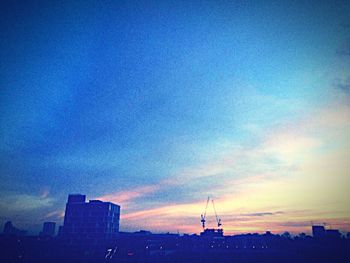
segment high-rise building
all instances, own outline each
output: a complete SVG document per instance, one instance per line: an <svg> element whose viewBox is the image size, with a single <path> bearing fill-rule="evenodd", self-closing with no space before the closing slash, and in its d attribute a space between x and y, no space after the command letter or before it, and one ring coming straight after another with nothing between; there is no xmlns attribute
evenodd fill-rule
<svg viewBox="0 0 350 263"><path fill-rule="evenodd" d="M44 222L43 227L43 229L41 233L40 231L40 236L50 236L50 237L54 236L55 232L56 224L55 222Z"/></svg>
<svg viewBox="0 0 350 263"><path fill-rule="evenodd" d="M316 238L324 238L326 234L326 231L324 226L317 225L313 225L312 228L313 237Z"/></svg>
<svg viewBox="0 0 350 263"><path fill-rule="evenodd" d="M26 231L19 229L14 226L11 221L7 221L4 226L3 234L6 236L22 236L26 235Z"/></svg>
<svg viewBox="0 0 350 263"><path fill-rule="evenodd" d="M104 202L97 200L91 200L86 203L86 195L75 194L73 195L69 195L66 207L63 228L62 226L61 236L67 240L67 242L72 242L84 240L84 241L89 240L96 243L100 240L115 238L118 234L119 230L120 210L120 206L109 202Z"/></svg>

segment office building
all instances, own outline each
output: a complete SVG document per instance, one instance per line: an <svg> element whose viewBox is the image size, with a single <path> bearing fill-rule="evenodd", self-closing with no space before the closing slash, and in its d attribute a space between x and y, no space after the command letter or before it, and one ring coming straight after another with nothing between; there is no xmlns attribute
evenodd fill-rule
<svg viewBox="0 0 350 263"><path fill-rule="evenodd" d="M326 234L326 231L324 226L317 225L313 225L312 228L313 237L316 238L324 238Z"/></svg>
<svg viewBox="0 0 350 263"><path fill-rule="evenodd" d="M14 226L11 221L7 221L4 226L3 234L6 236L22 236L26 235L26 231L19 229Z"/></svg>
<svg viewBox="0 0 350 263"><path fill-rule="evenodd" d="M51 237L55 235L55 233L56 223L54 222L44 222L43 226L43 230L40 232L40 236L44 236Z"/></svg>
<svg viewBox="0 0 350 263"><path fill-rule="evenodd" d="M109 202L104 202L97 200L91 200L86 203L86 195L75 194L73 195L69 195L66 207L64 220L64 224L62 228L61 235L63 238L68 239L67 242L72 242L84 240L89 240L96 243L98 240L102 240L115 238L118 234L119 230L120 210L120 206Z"/></svg>

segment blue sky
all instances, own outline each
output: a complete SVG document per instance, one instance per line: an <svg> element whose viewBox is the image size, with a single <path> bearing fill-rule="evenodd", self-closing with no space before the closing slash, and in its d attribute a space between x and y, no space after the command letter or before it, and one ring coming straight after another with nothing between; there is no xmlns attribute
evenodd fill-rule
<svg viewBox="0 0 350 263"><path fill-rule="evenodd" d="M309 221L327 220L343 230L349 231L350 206L343 185L349 182L348 170L350 122L349 95L350 5L344 1L298 1L294 2L224 1L77 1L73 3L53 1L15 2L1 3L0 78L0 154L1 158L0 217L2 223L10 219L18 226L36 231L44 220L62 221L62 212L68 193L83 193L90 197L121 203L123 215L121 228L125 230L150 229L154 231L175 231L179 229L169 222L182 222L182 232L200 232L199 216L208 194L216 199L228 232L262 231L268 228L295 231L305 230ZM265 225L253 216L241 216L263 214ZM142 220L151 215L161 220L149 222ZM262 197L271 196L264 203L252 202ZM247 226L231 219L242 217ZM298 202L300 196L309 201ZM320 169L324 163L330 169ZM313 179L322 183L314 185Z"/></svg>

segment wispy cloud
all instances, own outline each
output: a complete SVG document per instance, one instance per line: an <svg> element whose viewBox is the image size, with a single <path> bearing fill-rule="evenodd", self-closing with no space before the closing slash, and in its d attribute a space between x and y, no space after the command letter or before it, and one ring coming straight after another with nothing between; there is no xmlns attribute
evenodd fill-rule
<svg viewBox="0 0 350 263"><path fill-rule="evenodd" d="M176 192L176 187L197 184L198 180L209 179L209 184L202 186L200 192L204 200L207 192L212 193L218 197L217 208L228 232L248 231L249 227L260 231L273 228L281 230L285 227L281 222L290 222L295 231L306 231L309 226L305 222L329 217L326 212L335 216L328 221L333 221L344 216L344 212L350 218L349 204L344 196L347 190L343 187L350 181L345 175L349 168L346 161L346 156L350 156L348 139L350 128L350 106L343 104L339 105L335 103L322 108L315 108L302 118L264 134L259 142L254 146L246 147L232 143L231 151L227 151L218 158L189 168L183 169L171 178L159 182L156 187L148 187L126 193L126 197L121 199L127 200L151 193L157 195L158 191L168 188ZM126 211L121 218L131 225L141 225L144 221L150 229L169 229L169 222L187 218L186 228L196 232L200 230L198 218L204 208L204 201L198 201L198 194L194 201L183 204L168 204L153 208L137 207L132 211ZM300 209L300 203L309 212L291 212L291 209ZM221 186L217 189L213 189L210 180ZM272 207L276 212L250 212L256 210L270 211ZM330 202L338 204L331 207L335 210L329 212L329 206ZM223 179L222 183L216 182L218 178ZM232 220L232 214L237 216ZM337 180L333 180L335 173ZM332 191L337 188L341 191Z"/></svg>
<svg viewBox="0 0 350 263"><path fill-rule="evenodd" d="M60 219L64 218L65 212L62 210L57 210L50 212L44 215L44 219Z"/></svg>
<svg viewBox="0 0 350 263"><path fill-rule="evenodd" d="M98 197L95 199L101 199L99 200L105 201L112 202L120 204L126 204L131 202L138 198L151 194L155 192L159 189L160 185L148 185L150 186L145 186L137 187L135 188L130 190L117 192Z"/></svg>
<svg viewBox="0 0 350 263"><path fill-rule="evenodd" d="M48 197L50 193L50 191L48 187L44 187L46 188L42 188L44 189L42 190L40 198L44 199Z"/></svg>
<svg viewBox="0 0 350 263"><path fill-rule="evenodd" d="M279 211L275 212L261 212L253 213L241 214L240 216L252 217L256 217L269 216L282 214L285 212Z"/></svg>
<svg viewBox="0 0 350 263"><path fill-rule="evenodd" d="M48 207L52 206L53 204L54 199L53 198L45 197L37 195L21 194L12 194L10 193L6 195L3 195L0 201L0 208L12 211L17 211L30 210Z"/></svg>
<svg viewBox="0 0 350 263"><path fill-rule="evenodd" d="M334 88L335 87L340 90L347 93L350 93L350 77L346 78L348 79L343 80L339 79L335 80L334 84ZM350 56L350 52L349 50L349 54Z"/></svg>

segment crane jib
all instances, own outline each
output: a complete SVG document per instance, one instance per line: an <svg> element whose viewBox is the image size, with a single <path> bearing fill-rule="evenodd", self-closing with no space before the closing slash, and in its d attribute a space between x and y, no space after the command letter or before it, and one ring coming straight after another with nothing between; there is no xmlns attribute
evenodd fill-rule
<svg viewBox="0 0 350 263"><path fill-rule="evenodd" d="M204 231L205 227L206 217L208 206L210 199L210 197L208 196L204 212L201 216L201 221L203 229ZM216 211L215 204L213 199L211 199L212 203L215 216L217 225L219 229L222 225L221 220L218 216Z"/></svg>

